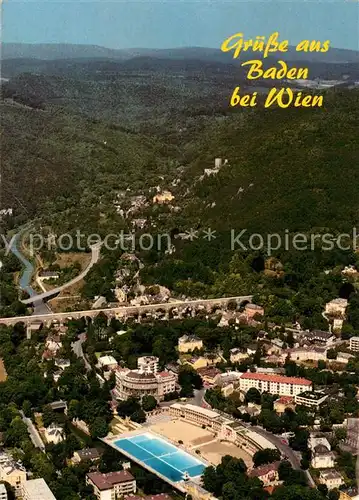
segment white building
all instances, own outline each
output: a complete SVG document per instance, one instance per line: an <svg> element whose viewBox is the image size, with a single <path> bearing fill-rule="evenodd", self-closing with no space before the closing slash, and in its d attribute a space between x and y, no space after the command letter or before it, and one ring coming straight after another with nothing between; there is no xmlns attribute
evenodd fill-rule
<svg viewBox="0 0 359 500"><path fill-rule="evenodd" d="M131 370L127 368L117 368L116 373L116 384L114 392L118 399L125 400L131 396L140 397L147 395L152 395L159 401L163 400L166 394L173 393L176 389L176 382L177 378L174 373L167 371L158 372L158 368L159 358L152 356L148 356L138 358L138 370Z"/></svg>
<svg viewBox="0 0 359 500"><path fill-rule="evenodd" d="M350 350L355 352L359 352L359 337L355 336L350 338Z"/></svg>
<svg viewBox="0 0 359 500"><path fill-rule="evenodd" d="M325 470L321 470L320 472L319 479L320 483L325 484L329 490L337 488L339 488L344 482L343 478L339 472L338 472L334 469L329 469Z"/></svg>
<svg viewBox="0 0 359 500"><path fill-rule="evenodd" d="M345 312L348 305L348 301L345 299L340 298L336 298L329 302L325 305L325 313L327 314L338 315L344 317L345 317Z"/></svg>
<svg viewBox="0 0 359 500"><path fill-rule="evenodd" d="M137 365L139 370L144 372L147 373L151 373L155 374L158 372L159 362L159 358L154 356L145 356L143 357L139 357L137 361Z"/></svg>
<svg viewBox="0 0 359 500"><path fill-rule="evenodd" d="M308 446L312 453L311 464L313 468L324 469L329 468L333 468L335 464L335 456L331 449L330 443L325 437L319 436L311 436L308 442Z"/></svg>
<svg viewBox="0 0 359 500"><path fill-rule="evenodd" d="M267 392L271 394L282 396L295 396L305 390L309 391L312 390L312 381L303 378L280 376L282 375L277 375L258 373L251 373L249 372L242 375L240 379L240 390L247 392L250 388L255 388L260 392Z"/></svg>
<svg viewBox="0 0 359 500"><path fill-rule="evenodd" d="M4 484L0 484L0 500L8 500L7 490L6 489Z"/></svg>
<svg viewBox="0 0 359 500"><path fill-rule="evenodd" d="M317 361L321 360L326 361L327 359L327 347L312 346L314 347L302 347L295 349L289 349L283 353L284 360L287 355L289 355L290 359L294 361L306 362L307 361Z"/></svg>
<svg viewBox="0 0 359 500"><path fill-rule="evenodd" d="M56 424L52 423L50 426L45 429L45 438L48 443L57 444L61 442L65 439L65 436L64 429L60 426Z"/></svg>
<svg viewBox="0 0 359 500"><path fill-rule="evenodd" d="M338 352L337 355L337 357L335 361L339 363L346 364L348 363L350 359L354 358L355 357L351 354L342 352Z"/></svg>
<svg viewBox="0 0 359 500"><path fill-rule="evenodd" d="M232 363L236 363L248 358L249 356L249 354L248 353L244 353L238 348L232 348L230 351L230 362Z"/></svg>
<svg viewBox="0 0 359 500"><path fill-rule="evenodd" d="M93 486L94 490L94 493L98 500L113 500L136 492L136 480L128 470L117 471L104 474L97 472L88 473L86 476L86 483Z"/></svg>
<svg viewBox="0 0 359 500"><path fill-rule="evenodd" d="M23 485L23 500L56 500L56 498L52 492L43 478L38 478L40 479L35 479L26 481Z"/></svg>
<svg viewBox="0 0 359 500"><path fill-rule="evenodd" d="M184 335L178 339L178 351L181 353L186 353L194 351L196 349L202 349L203 347L203 341L199 338L193 335Z"/></svg>
<svg viewBox="0 0 359 500"><path fill-rule="evenodd" d="M111 370L115 369L118 365L118 364L116 360L113 356L107 355L106 355L98 358L98 363L99 367L107 370Z"/></svg>
<svg viewBox="0 0 359 500"><path fill-rule="evenodd" d="M335 457L333 452L324 445L318 444L312 451L312 455L311 464L313 468L322 469L333 468L335 464Z"/></svg>
<svg viewBox="0 0 359 500"><path fill-rule="evenodd" d="M295 396L295 403L298 405L305 406L310 408L319 409L320 405L328 398L328 395L319 392L311 391L305 391Z"/></svg>

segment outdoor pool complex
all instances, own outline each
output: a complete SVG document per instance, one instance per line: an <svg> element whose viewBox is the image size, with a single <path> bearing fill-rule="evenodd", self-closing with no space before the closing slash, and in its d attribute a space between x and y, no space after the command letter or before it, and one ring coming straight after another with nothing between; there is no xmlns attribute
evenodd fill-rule
<svg viewBox="0 0 359 500"><path fill-rule="evenodd" d="M152 469L173 482L178 482L182 480L185 472L192 478L201 475L206 466L199 460L184 451L180 450L175 446L158 437L147 433L116 440L113 444L120 451L124 451L126 455L134 457L135 461L141 462L146 466Z"/></svg>

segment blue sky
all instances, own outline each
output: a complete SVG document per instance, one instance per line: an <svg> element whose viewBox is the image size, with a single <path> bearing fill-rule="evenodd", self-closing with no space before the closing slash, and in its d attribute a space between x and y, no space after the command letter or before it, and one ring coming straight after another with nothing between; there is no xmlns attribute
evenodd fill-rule
<svg viewBox="0 0 359 500"><path fill-rule="evenodd" d="M265 0L261 1L203 0L190 1L172 0L159 1L155 0L129 1L91 1L69 0L60 2L52 0L42 1L29 0L23 1L5 0L3 4L3 20L2 39L6 42L41 43L69 43L94 44L112 48L130 48L137 47L164 48L188 46L219 47L224 39L237 32L243 32L246 39L259 35L267 36L274 31L280 31L280 39L287 39L294 45L303 39L330 40L332 47L359 49L359 0L317 0L283 1Z"/></svg>

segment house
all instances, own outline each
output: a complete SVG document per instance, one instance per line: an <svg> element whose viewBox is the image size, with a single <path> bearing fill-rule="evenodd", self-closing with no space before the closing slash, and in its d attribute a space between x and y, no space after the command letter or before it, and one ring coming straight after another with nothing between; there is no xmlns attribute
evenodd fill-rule
<svg viewBox="0 0 359 500"><path fill-rule="evenodd" d="M218 324L218 327L222 327L239 324L240 322L245 323L246 321L246 316L238 311L234 311L230 310L231 311L224 311Z"/></svg>
<svg viewBox="0 0 359 500"><path fill-rule="evenodd" d="M319 474L319 482L326 485L329 490L337 488L339 488L344 482L343 478L339 472L338 472L334 469L327 469L325 470L321 470Z"/></svg>
<svg viewBox="0 0 359 500"><path fill-rule="evenodd" d="M302 338L310 343L315 343L321 345L330 346L335 342L336 338L332 333L318 330L314 330L314 331L305 333Z"/></svg>
<svg viewBox="0 0 359 500"><path fill-rule="evenodd" d="M211 367L206 367L198 369L197 372L201 377L204 382L210 385L215 385L216 381L221 374L221 371L215 367L213 366L209 366Z"/></svg>
<svg viewBox="0 0 359 500"><path fill-rule="evenodd" d="M252 469L247 473L250 478L257 478L262 481L264 486L267 486L279 483L279 479L278 470L280 463L279 461L273 463L260 466Z"/></svg>
<svg viewBox="0 0 359 500"><path fill-rule="evenodd" d="M57 444L61 442L65 439L65 436L64 429L60 426L54 423L52 423L49 427L45 428L45 438L48 443Z"/></svg>
<svg viewBox="0 0 359 500"><path fill-rule="evenodd" d="M86 460L89 461L94 462L99 460L101 456L100 452L95 448L86 448L79 450L75 451L72 458L72 462L76 464Z"/></svg>
<svg viewBox="0 0 359 500"><path fill-rule="evenodd" d="M37 478L39 479L34 479L23 482L22 496L23 500L56 500L56 498L43 478Z"/></svg>
<svg viewBox="0 0 359 500"><path fill-rule="evenodd" d="M199 370L200 368L204 368L209 366L213 366L217 363L221 362L222 360L221 356L216 355L212 357L208 356L201 356L197 357L195 356L188 360L184 361L184 364L188 364L192 366L195 370Z"/></svg>
<svg viewBox="0 0 359 500"><path fill-rule="evenodd" d="M61 370L65 370L63 369L70 367L71 364L70 360L66 359L55 359L55 365L61 369Z"/></svg>
<svg viewBox="0 0 359 500"><path fill-rule="evenodd" d="M318 444L312 449L312 453L311 464L313 468L322 469L329 468L333 468L335 464L335 455L331 450L329 445L329 448L323 444Z"/></svg>
<svg viewBox="0 0 359 500"><path fill-rule="evenodd" d="M230 351L230 362L232 363L236 363L240 362L245 359L248 359L249 355L247 352L245 353L240 350L242 349L236 348L232 348Z"/></svg>
<svg viewBox="0 0 359 500"><path fill-rule="evenodd" d="M291 360L299 362L303 362L312 361L317 362L321 360L326 361L327 359L327 348L318 346L312 346L310 347L302 347L294 349L289 349L283 353L285 357L288 356Z"/></svg>
<svg viewBox="0 0 359 500"><path fill-rule="evenodd" d="M309 439L308 442L308 448L313 451L316 446L321 445L322 445L331 451L331 447L329 442L326 437L323 436L319 434L312 434Z"/></svg>
<svg viewBox="0 0 359 500"><path fill-rule="evenodd" d="M46 271L40 271L38 275L39 278L41 278L41 280L52 280L50 279L56 280L60 278L59 272L55 271L48 270Z"/></svg>
<svg viewBox="0 0 359 500"><path fill-rule="evenodd" d="M118 364L116 360L113 356L109 355L105 355L107 356L102 356L98 358L98 365L99 367L109 371L115 370L117 368Z"/></svg>
<svg viewBox="0 0 359 500"><path fill-rule="evenodd" d="M19 461L15 461L12 456L4 452L0 452L0 480L9 483L15 490L15 497L21 497L22 493L22 487L27 478L26 471L23 465Z"/></svg>
<svg viewBox="0 0 359 500"><path fill-rule="evenodd" d="M341 298L336 298L329 302L325 305L325 313L329 315L338 316L342 317L343 319L345 316L345 312L348 305L348 300Z"/></svg>
<svg viewBox="0 0 359 500"><path fill-rule="evenodd" d="M153 203L161 204L165 204L169 203L175 198L170 191L166 190L156 194L153 198Z"/></svg>
<svg viewBox="0 0 359 500"><path fill-rule="evenodd" d="M237 408L241 413L246 413L251 416L258 416L261 412L261 406L253 403L248 403L248 405L243 405Z"/></svg>
<svg viewBox="0 0 359 500"><path fill-rule="evenodd" d="M333 323L333 330L336 332L340 333L342 329L344 321L343 319L338 318L334 318Z"/></svg>
<svg viewBox="0 0 359 500"><path fill-rule="evenodd" d="M203 347L203 341L198 337L194 335L184 335L178 339L178 351L181 353L186 353L194 351L196 349L202 349Z"/></svg>
<svg viewBox="0 0 359 500"><path fill-rule="evenodd" d="M250 303L245 305L245 314L248 320L249 319L253 319L255 315L264 316L264 315L265 312L263 307L255 304Z"/></svg>
<svg viewBox="0 0 359 500"><path fill-rule="evenodd" d="M357 453L359 449L359 418L348 418L347 423L347 436L345 441L345 445L351 448L353 452Z"/></svg>
<svg viewBox="0 0 359 500"><path fill-rule="evenodd" d="M280 415L284 414L286 409L289 409L294 411L295 407L295 405L294 398L290 396L282 396L274 402L273 407L274 411L275 411Z"/></svg>
<svg viewBox="0 0 359 500"><path fill-rule="evenodd" d="M60 400L58 401L56 401L49 403L49 407L54 411L67 413L67 405L66 401Z"/></svg>
<svg viewBox="0 0 359 500"><path fill-rule="evenodd" d="M57 352L62 346L62 344L60 336L56 334L52 334L47 337L45 345L45 350L47 350L51 352L52 353L57 353Z"/></svg>
<svg viewBox="0 0 359 500"><path fill-rule="evenodd" d="M353 355L348 353L338 352L337 354L337 358L334 360L338 363L346 364L348 363L350 359L354 358L354 356Z"/></svg>
<svg viewBox="0 0 359 500"><path fill-rule="evenodd" d="M86 475L86 484L92 485L94 489L94 493L98 500L109 500L113 498L121 497L132 493L136 493L136 481L132 474L127 470L123 470L104 474L97 472L91 472Z"/></svg>
<svg viewBox="0 0 359 500"><path fill-rule="evenodd" d="M75 417L72 421L72 424L88 435L90 435L90 431L88 426L86 422L80 419L76 418Z"/></svg>

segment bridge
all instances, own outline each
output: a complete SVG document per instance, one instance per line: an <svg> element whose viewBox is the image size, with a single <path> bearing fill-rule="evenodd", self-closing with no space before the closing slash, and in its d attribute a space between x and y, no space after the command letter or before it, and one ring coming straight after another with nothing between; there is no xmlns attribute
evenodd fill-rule
<svg viewBox="0 0 359 500"><path fill-rule="evenodd" d="M83 279L94 265L98 262L100 255L101 244L98 244L91 246L91 260L87 267L77 276L71 280L60 286L46 292L40 294L34 295L28 298L21 301L22 303L27 304L36 304L55 296L60 293L67 288L75 284Z"/></svg>
<svg viewBox="0 0 359 500"><path fill-rule="evenodd" d="M235 302L239 305L252 302L252 295L244 295L244 296L203 299L180 301L176 301L163 303L142 305L138 306L126 306L103 309L94 309L82 311L78 311L44 314L37 314L29 316L23 316L4 318L0 318L0 324L11 326L17 323L22 322L28 325L41 322L48 325L54 322L65 322L72 319L79 319L83 317L95 318L99 313L104 313L109 319L114 318L125 319L128 317L140 316L146 313L153 313L161 310L167 312L173 309L184 312L187 308L201 309L205 309L210 312L214 306L225 307L231 302Z"/></svg>

